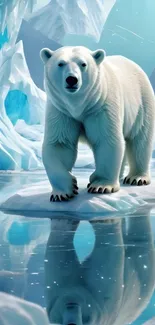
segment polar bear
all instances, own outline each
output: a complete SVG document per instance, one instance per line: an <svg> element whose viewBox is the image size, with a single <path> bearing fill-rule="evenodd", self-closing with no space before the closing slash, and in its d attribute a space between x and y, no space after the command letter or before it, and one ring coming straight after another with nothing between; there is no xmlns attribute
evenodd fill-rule
<svg viewBox="0 0 155 325"><path fill-rule="evenodd" d="M155 117L155 99L153 90L148 78L142 69L136 64L127 58L120 56L106 56L105 51L100 49L93 51L81 46L73 47L69 46L60 48L54 52L47 48L41 50L40 55L44 63L45 69L45 78L44 83L47 96L47 101L45 123L45 130L42 154L45 168L53 190L51 197L51 201L55 201L68 200L78 194L78 190L76 178L71 173L73 167L77 156L77 150L78 142L81 137L87 142L92 149L94 156L96 169L90 177L88 188L88 193L112 193L118 191L120 187L119 178L123 168L125 157L127 156L130 169L128 174L124 181L125 184L137 185L146 185L150 183L149 163L152 151Z"/></svg>

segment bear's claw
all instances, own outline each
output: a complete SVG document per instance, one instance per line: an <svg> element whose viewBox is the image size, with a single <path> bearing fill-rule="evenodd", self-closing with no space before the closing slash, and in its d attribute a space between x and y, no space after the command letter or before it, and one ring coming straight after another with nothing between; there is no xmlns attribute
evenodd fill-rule
<svg viewBox="0 0 155 325"><path fill-rule="evenodd" d="M52 194L50 198L50 202L64 202L68 201L75 196L72 195L70 196L66 194L67 195L54 195Z"/></svg>
<svg viewBox="0 0 155 325"><path fill-rule="evenodd" d="M73 189L72 187L72 192L71 194L63 193L63 194L59 191L52 191L55 193L52 193L50 198L50 202L64 202L68 201L73 198L77 195L78 195L78 190L77 181L75 177L74 176L72 177L73 183L72 182Z"/></svg>
<svg viewBox="0 0 155 325"><path fill-rule="evenodd" d="M125 177L123 183L124 184L128 184L134 186L134 185L137 186L147 185L150 184L150 177L146 175L147 176L140 176L138 175L132 176L128 175L130 176Z"/></svg>
<svg viewBox="0 0 155 325"><path fill-rule="evenodd" d="M88 184L88 193L103 194L107 194L117 192L119 189L119 184L108 185L94 184Z"/></svg>

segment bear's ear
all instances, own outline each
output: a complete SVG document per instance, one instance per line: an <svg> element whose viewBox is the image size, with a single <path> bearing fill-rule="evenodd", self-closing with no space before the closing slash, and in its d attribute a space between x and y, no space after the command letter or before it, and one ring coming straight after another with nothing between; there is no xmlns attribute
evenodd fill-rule
<svg viewBox="0 0 155 325"><path fill-rule="evenodd" d="M106 55L105 51L101 49L97 50L92 53L92 55L97 64L100 64L104 59Z"/></svg>
<svg viewBox="0 0 155 325"><path fill-rule="evenodd" d="M47 48L43 48L40 52L40 56L44 64L52 57L53 53L53 51Z"/></svg>

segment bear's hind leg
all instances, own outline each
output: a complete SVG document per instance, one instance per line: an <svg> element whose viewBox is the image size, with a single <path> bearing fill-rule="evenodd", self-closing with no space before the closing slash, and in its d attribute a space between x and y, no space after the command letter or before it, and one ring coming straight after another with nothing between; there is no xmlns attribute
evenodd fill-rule
<svg viewBox="0 0 155 325"><path fill-rule="evenodd" d="M127 141L127 153L130 170L129 169L129 174L125 178L123 183L126 184L142 186L140 185L146 185L150 184L151 181L150 176L149 165L151 157L152 152L153 132L150 135L150 131L145 130L141 129L138 134L134 138Z"/></svg>

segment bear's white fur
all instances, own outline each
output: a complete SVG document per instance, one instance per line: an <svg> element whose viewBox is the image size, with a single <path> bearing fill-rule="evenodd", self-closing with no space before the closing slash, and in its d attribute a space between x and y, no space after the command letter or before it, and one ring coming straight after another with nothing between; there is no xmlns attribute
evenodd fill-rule
<svg viewBox="0 0 155 325"><path fill-rule="evenodd" d="M120 187L119 178L126 151L130 169L128 176L125 178L124 183L135 185L146 185L150 183L149 164L151 158L155 119L155 102L154 93L148 78L144 72L138 65L126 58L121 56L105 56L104 50L98 50L93 52L84 47L63 47L53 52L48 49L43 49L40 54L45 66L45 88L47 96L47 102L45 124L45 132L43 146L43 161L48 177L53 189L51 200L56 201L63 200L67 200L77 194L77 183L75 177L70 173L77 157L77 147L79 139L82 136L92 148L95 160L96 170L90 177L90 182L88 185L88 191L95 193L109 193L118 191Z"/></svg>

